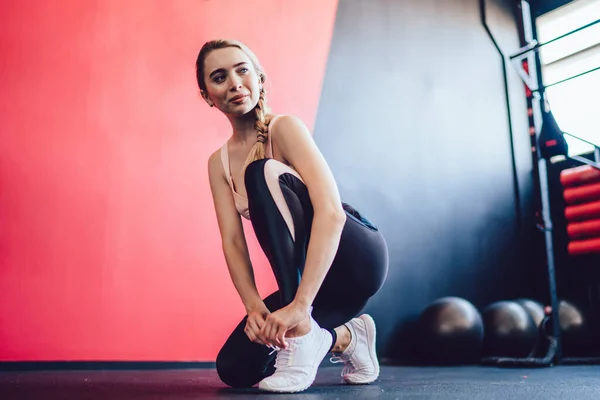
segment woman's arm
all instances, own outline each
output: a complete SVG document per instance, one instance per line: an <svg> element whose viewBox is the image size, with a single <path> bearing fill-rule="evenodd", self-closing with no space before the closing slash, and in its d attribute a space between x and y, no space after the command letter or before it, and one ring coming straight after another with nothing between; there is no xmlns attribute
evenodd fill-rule
<svg viewBox="0 0 600 400"><path fill-rule="evenodd" d="M308 189L314 212L310 238L303 275L294 302L303 308L308 308L312 303L332 263L338 249L341 233L346 220L346 215L342 208L338 188L332 173L324 158L314 142L308 129L299 118L292 116L282 116L272 128L272 137L283 158L299 173Z"/></svg>
<svg viewBox="0 0 600 400"><path fill-rule="evenodd" d="M208 164L209 181L221 237L223 251L232 281L242 300L247 312L263 305L255 283L253 270L240 217L235 207L230 187L225 177L220 157L220 151L217 151L210 156Z"/></svg>

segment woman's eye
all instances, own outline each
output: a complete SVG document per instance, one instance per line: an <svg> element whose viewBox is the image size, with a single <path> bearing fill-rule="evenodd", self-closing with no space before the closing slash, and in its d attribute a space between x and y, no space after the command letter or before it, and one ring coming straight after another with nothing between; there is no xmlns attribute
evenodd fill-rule
<svg viewBox="0 0 600 400"><path fill-rule="evenodd" d="M248 72L248 68L243 67L243 68L240 69L240 72L244 73Z"/></svg>
<svg viewBox="0 0 600 400"><path fill-rule="evenodd" d="M220 75L215 77L214 76L214 81L218 83L222 82L222 81L224 78L225 77Z"/></svg>

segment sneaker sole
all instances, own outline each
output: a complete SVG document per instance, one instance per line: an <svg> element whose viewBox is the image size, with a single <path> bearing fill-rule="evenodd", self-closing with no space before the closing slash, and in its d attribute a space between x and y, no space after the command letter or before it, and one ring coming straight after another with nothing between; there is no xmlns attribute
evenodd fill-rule
<svg viewBox="0 0 600 400"><path fill-rule="evenodd" d="M311 374L310 378L308 382L301 385L295 386L288 388L273 388L261 386L259 382L259 389L266 392L285 393L296 393L304 391L310 387L314 382L320 364L327 354L332 344L332 339L330 335L326 332L324 332L325 338L321 343L317 358L316 366Z"/></svg>
<svg viewBox="0 0 600 400"><path fill-rule="evenodd" d="M376 326L374 321L372 317L367 314L363 314L358 318L365 322L366 331L367 337L367 341L369 345L369 351L370 357L375 367L375 376L366 380L358 380L352 381L344 379L348 384L360 385L361 384L368 384L374 382L378 377L380 372L380 368L376 353Z"/></svg>

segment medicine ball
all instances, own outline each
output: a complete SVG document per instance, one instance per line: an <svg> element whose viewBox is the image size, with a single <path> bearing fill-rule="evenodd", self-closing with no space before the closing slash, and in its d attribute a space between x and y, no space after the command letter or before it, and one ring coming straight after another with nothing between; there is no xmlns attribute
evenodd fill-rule
<svg viewBox="0 0 600 400"><path fill-rule="evenodd" d="M426 307L421 314L419 320L419 330L421 346L420 351L422 361L432 364L467 364L477 362L480 357L484 331L481 315L475 307L467 300L456 297L445 297L436 300Z"/></svg>
<svg viewBox="0 0 600 400"><path fill-rule="evenodd" d="M538 327L545 316L544 305L536 300L525 298L521 299L514 300L519 304L525 308L525 309L533 319L536 327Z"/></svg>
<svg viewBox="0 0 600 400"><path fill-rule="evenodd" d="M487 306L482 312L485 335L483 346L483 356L526 357L533 349L538 338L538 329L532 317L522 305L514 301L498 301Z"/></svg>

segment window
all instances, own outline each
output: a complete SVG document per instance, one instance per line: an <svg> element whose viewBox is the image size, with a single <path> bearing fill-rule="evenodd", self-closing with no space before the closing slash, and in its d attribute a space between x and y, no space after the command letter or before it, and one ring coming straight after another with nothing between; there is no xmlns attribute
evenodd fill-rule
<svg viewBox="0 0 600 400"><path fill-rule="evenodd" d="M578 32L544 46L539 50L542 67L543 84L547 87L546 91L551 108L557 122L562 130L600 146L600 69L555 85L552 84L593 69L600 67L600 22ZM539 42L543 43L600 19L600 0L578 0L540 17L536 21ZM569 155L577 155L593 151L594 147L569 136L564 136L569 145Z"/></svg>

